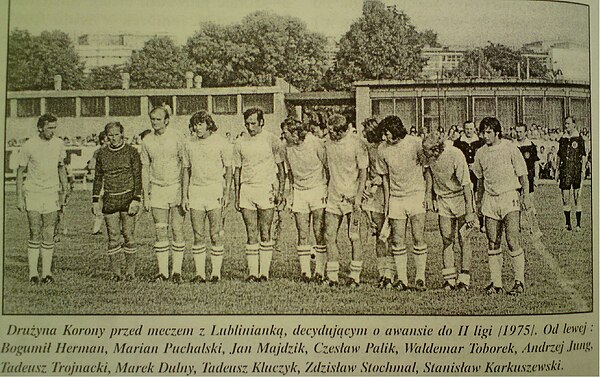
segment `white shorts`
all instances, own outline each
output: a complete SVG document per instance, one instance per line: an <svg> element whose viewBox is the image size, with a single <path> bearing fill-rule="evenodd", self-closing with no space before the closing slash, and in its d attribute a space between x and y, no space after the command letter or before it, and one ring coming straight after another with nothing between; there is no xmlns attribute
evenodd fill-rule
<svg viewBox="0 0 600 377"><path fill-rule="evenodd" d="M346 198L345 200L341 200L336 198L328 198L326 207L325 211L329 213L335 214L341 216L351 213L353 211L354 203L354 198Z"/></svg>
<svg viewBox="0 0 600 377"><path fill-rule="evenodd" d="M59 198L59 191L50 190L52 191L32 192L25 192L25 198L26 210L29 212L38 212L41 214L47 214L58 211L60 209Z"/></svg>
<svg viewBox="0 0 600 377"><path fill-rule="evenodd" d="M362 205L362 210L384 214L384 203L383 186L379 185L372 187L370 192L368 192L368 197L366 201Z"/></svg>
<svg viewBox="0 0 600 377"><path fill-rule="evenodd" d="M255 210L260 209L269 209L275 207L275 192L276 190L275 185L254 185L242 184L240 190L240 208Z"/></svg>
<svg viewBox="0 0 600 377"><path fill-rule="evenodd" d="M503 193L497 196L493 196L485 192L482 199L482 208L481 210L483 215L492 219L501 220L505 218L507 214L516 211L520 211L520 201L519 192L515 190Z"/></svg>
<svg viewBox="0 0 600 377"><path fill-rule="evenodd" d="M223 195L223 188L221 184L215 184L217 185L200 186L190 185L188 190L189 204L190 208L196 210L205 211L207 212L221 207Z"/></svg>
<svg viewBox="0 0 600 377"><path fill-rule="evenodd" d="M175 185L165 186L151 185L150 194L150 202L152 208L166 209L170 209L172 207L179 206L181 203L181 184L173 184Z"/></svg>
<svg viewBox="0 0 600 377"><path fill-rule="evenodd" d="M465 216L466 212L465 205L465 200L463 195L457 195L457 196L446 198L438 197L437 202L438 214L443 217L455 219L460 217Z"/></svg>
<svg viewBox="0 0 600 377"><path fill-rule="evenodd" d="M389 219L406 219L426 212L424 203L425 197L425 192L420 192L404 197L396 197L392 196L390 197L389 214Z"/></svg>
<svg viewBox="0 0 600 377"><path fill-rule="evenodd" d="M304 190L293 189L293 202L291 210L295 213L310 213L314 210L326 208L327 202L327 187L324 185Z"/></svg>

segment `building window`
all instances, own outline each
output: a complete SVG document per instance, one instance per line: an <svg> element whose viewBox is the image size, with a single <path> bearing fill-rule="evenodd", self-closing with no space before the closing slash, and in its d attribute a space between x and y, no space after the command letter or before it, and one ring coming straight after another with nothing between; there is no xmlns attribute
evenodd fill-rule
<svg viewBox="0 0 600 377"><path fill-rule="evenodd" d="M168 109L170 109L170 116L174 113L172 112L173 108L173 101L172 96L149 96L148 99L148 114L153 108L157 107L168 106L167 110Z"/></svg>
<svg viewBox="0 0 600 377"><path fill-rule="evenodd" d="M516 127L517 119L517 97L498 97L498 119L502 126L503 130L508 130L513 127Z"/></svg>
<svg viewBox="0 0 600 377"><path fill-rule="evenodd" d="M443 99L435 98L423 98L423 125L425 132L431 132L438 129L441 124L440 120L442 113Z"/></svg>
<svg viewBox="0 0 600 377"><path fill-rule="evenodd" d="M466 97L464 98L447 98L445 104L444 111L445 127L453 125L457 125L460 129L464 123L467 119L467 101Z"/></svg>
<svg viewBox="0 0 600 377"><path fill-rule="evenodd" d="M570 115L575 119L575 123L579 125L579 130L581 131L586 127L589 131L590 123L590 114L589 103L587 99L583 98L571 98L571 110Z"/></svg>
<svg viewBox="0 0 600 377"><path fill-rule="evenodd" d="M544 106L542 97L524 97L523 116L523 121L525 124L530 125L533 123L538 124L544 124L545 122Z"/></svg>
<svg viewBox="0 0 600 377"><path fill-rule="evenodd" d="M564 106L564 98L560 98L546 97L546 124L543 124L550 130L561 129L565 115Z"/></svg>
<svg viewBox="0 0 600 377"><path fill-rule="evenodd" d="M377 118L383 118L389 115L394 115L394 103L393 99L380 99L378 100L372 100L372 115Z"/></svg>
<svg viewBox="0 0 600 377"><path fill-rule="evenodd" d="M237 114L237 95L218 95L212 97L213 101L213 114Z"/></svg>
<svg viewBox="0 0 600 377"><path fill-rule="evenodd" d="M408 131L412 126L417 127L417 121L416 98L397 98L393 101L395 102L394 110L394 114L400 117L405 127Z"/></svg>
<svg viewBox="0 0 600 377"><path fill-rule="evenodd" d="M52 113L58 117L76 117L76 103L75 98L46 98L46 112Z"/></svg>
<svg viewBox="0 0 600 377"><path fill-rule="evenodd" d="M482 119L486 117L496 117L496 105L495 98L474 98L473 115L473 119L477 127Z"/></svg>
<svg viewBox="0 0 600 377"><path fill-rule="evenodd" d="M35 117L41 115L41 107L40 98L27 98L23 99L17 99L17 117Z"/></svg>
<svg viewBox="0 0 600 377"><path fill-rule="evenodd" d="M274 94L243 94L242 97L242 111L249 109L247 108L257 107L261 108L265 114L272 114L274 111Z"/></svg>
<svg viewBox="0 0 600 377"><path fill-rule="evenodd" d="M178 115L190 115L202 110L208 111L208 96L196 96L188 95L186 96L177 96L177 108L176 110Z"/></svg>
<svg viewBox="0 0 600 377"><path fill-rule="evenodd" d="M141 116L141 104L140 97L136 96L134 97L109 97L109 116Z"/></svg>
<svg viewBox="0 0 600 377"><path fill-rule="evenodd" d="M81 97L81 117L101 117L105 116L105 97Z"/></svg>

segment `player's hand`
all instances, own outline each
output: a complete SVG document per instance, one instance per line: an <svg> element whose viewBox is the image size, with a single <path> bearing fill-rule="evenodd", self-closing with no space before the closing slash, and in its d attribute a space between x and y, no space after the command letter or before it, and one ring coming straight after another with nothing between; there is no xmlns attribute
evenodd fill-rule
<svg viewBox="0 0 600 377"><path fill-rule="evenodd" d="M17 199L17 209L21 212L25 211L26 207L25 200L23 196L19 196Z"/></svg>
<svg viewBox="0 0 600 377"><path fill-rule="evenodd" d="M150 200L149 195L144 195L143 202L144 207L145 211L150 212L151 210Z"/></svg>
<svg viewBox="0 0 600 377"><path fill-rule="evenodd" d="M184 212L188 212L190 208L189 207L189 200L186 196L182 196L181 203L181 207Z"/></svg>
<svg viewBox="0 0 600 377"><path fill-rule="evenodd" d="M229 207L230 201L229 195L224 195L222 199L222 206L221 204L222 211Z"/></svg>
<svg viewBox="0 0 600 377"><path fill-rule="evenodd" d="M436 210L433 199L427 196L424 202L424 206L427 212L436 212Z"/></svg>
<svg viewBox="0 0 600 377"><path fill-rule="evenodd" d="M100 216L101 213L100 204L99 202L94 202L92 205L92 212L94 215L95 216Z"/></svg>
<svg viewBox="0 0 600 377"><path fill-rule="evenodd" d="M128 213L130 216L134 216L138 214L139 210L140 210L141 204L138 200L133 200L130 204L128 209Z"/></svg>
<svg viewBox="0 0 600 377"><path fill-rule="evenodd" d="M522 194L521 197L521 210L526 211L530 209L531 207L531 199L529 195L530 194Z"/></svg>
<svg viewBox="0 0 600 377"><path fill-rule="evenodd" d="M471 228L478 226L478 219L474 212L467 212L465 216L465 221L468 227Z"/></svg>
<svg viewBox="0 0 600 377"><path fill-rule="evenodd" d="M482 214L482 204L480 200L477 200L475 204L476 207L475 212L478 216L481 216Z"/></svg>
<svg viewBox="0 0 600 377"><path fill-rule="evenodd" d="M235 206L235 210L238 212L241 212L240 201L239 197L236 195L234 206Z"/></svg>

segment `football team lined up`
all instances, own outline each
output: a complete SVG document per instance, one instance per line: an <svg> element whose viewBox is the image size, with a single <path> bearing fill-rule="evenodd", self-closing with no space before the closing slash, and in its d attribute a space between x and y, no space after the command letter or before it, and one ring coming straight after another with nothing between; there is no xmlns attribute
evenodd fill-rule
<svg viewBox="0 0 600 377"><path fill-rule="evenodd" d="M525 253L519 241L521 231L527 230L535 237L541 237L531 199L537 176L537 147L527 139L527 126L519 123L515 142L503 140L501 123L491 116L480 121L478 137L473 121L464 122L464 135L453 142L437 131L421 137L409 134L399 116L365 120L361 138L343 115L312 114L305 123L290 117L281 124L282 140L265 129L263 110L251 107L243 113L247 134L232 144L216 132L218 128L209 113L203 110L190 117L188 137L169 128L169 111L158 106L149 112L152 131L144 135L140 152L125 142L122 123L108 122L103 132L107 142L95 154L95 171L92 198L94 216L103 215L108 235L107 251L114 281L135 279L137 243L135 239L136 217L142 207L152 214L156 238L154 248L159 270L153 280L183 283L182 266L185 248L184 219L189 211L193 230L192 254L196 271L191 283L220 282L224 252L224 212L233 193L234 208L241 213L246 229L247 282L268 282L277 234L271 234L275 213L288 205L295 216L301 282L340 286L340 254L337 242L342 223L347 223L350 249L350 272L344 285L359 287L363 268L363 242L360 227L363 210L376 241L375 248L379 288L407 291L426 291L427 244L424 240L426 211L437 211L442 244L444 290L469 291L472 248L468 240L469 232L478 228L487 235L490 282L485 291L489 294L504 293L502 278L503 252L500 247L503 231L514 271L513 287L506 293L516 296L524 292ZM29 279L32 284L52 283L52 261L57 213L65 203L70 190L64 169L65 147L54 135L58 118L48 113L38 119L39 137L30 139L23 147L17 177L17 208L28 213L30 233L28 244ZM559 184L562 194L567 229L571 230L570 215L571 188L576 206L577 231L581 229L581 204L579 197L586 150L571 117L565 118L565 133L559 142ZM410 237L415 269L415 282L408 282L408 257L406 237ZM211 277L206 277L206 255L210 251ZM284 196L287 178L291 185L288 201ZM41 279L37 268L40 250L42 257ZM209 240L204 236L207 217ZM311 223L315 246L310 243Z"/></svg>

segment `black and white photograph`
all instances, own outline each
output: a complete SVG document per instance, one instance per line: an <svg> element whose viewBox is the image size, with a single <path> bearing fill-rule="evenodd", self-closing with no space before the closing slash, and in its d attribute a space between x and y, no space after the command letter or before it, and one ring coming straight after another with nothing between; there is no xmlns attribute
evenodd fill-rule
<svg viewBox="0 0 600 377"><path fill-rule="evenodd" d="M4 166L1 336L6 338L0 356L0 374L170 374L337 375L460 374L598 374L597 199L598 3L587 1L477 0L203 0L103 0L3 0L2 73L4 77ZM191 336L184 327L161 327L168 323L195 323L201 318L212 343L216 361L185 365L178 353L212 353L189 342L185 349L149 335ZM219 356L250 358L256 352L260 361L289 352L291 364L279 369L257 361L227 366ZM160 354L167 361L149 360L144 367L117 358L121 353ZM95 367L75 361L81 354L98 353L108 357ZM75 346L60 341L91 335L103 345ZM26 369L22 360L33 360L42 354L47 363ZM276 352L260 341L261 335L280 346ZM434 364L422 354L441 358L445 364Z"/></svg>

